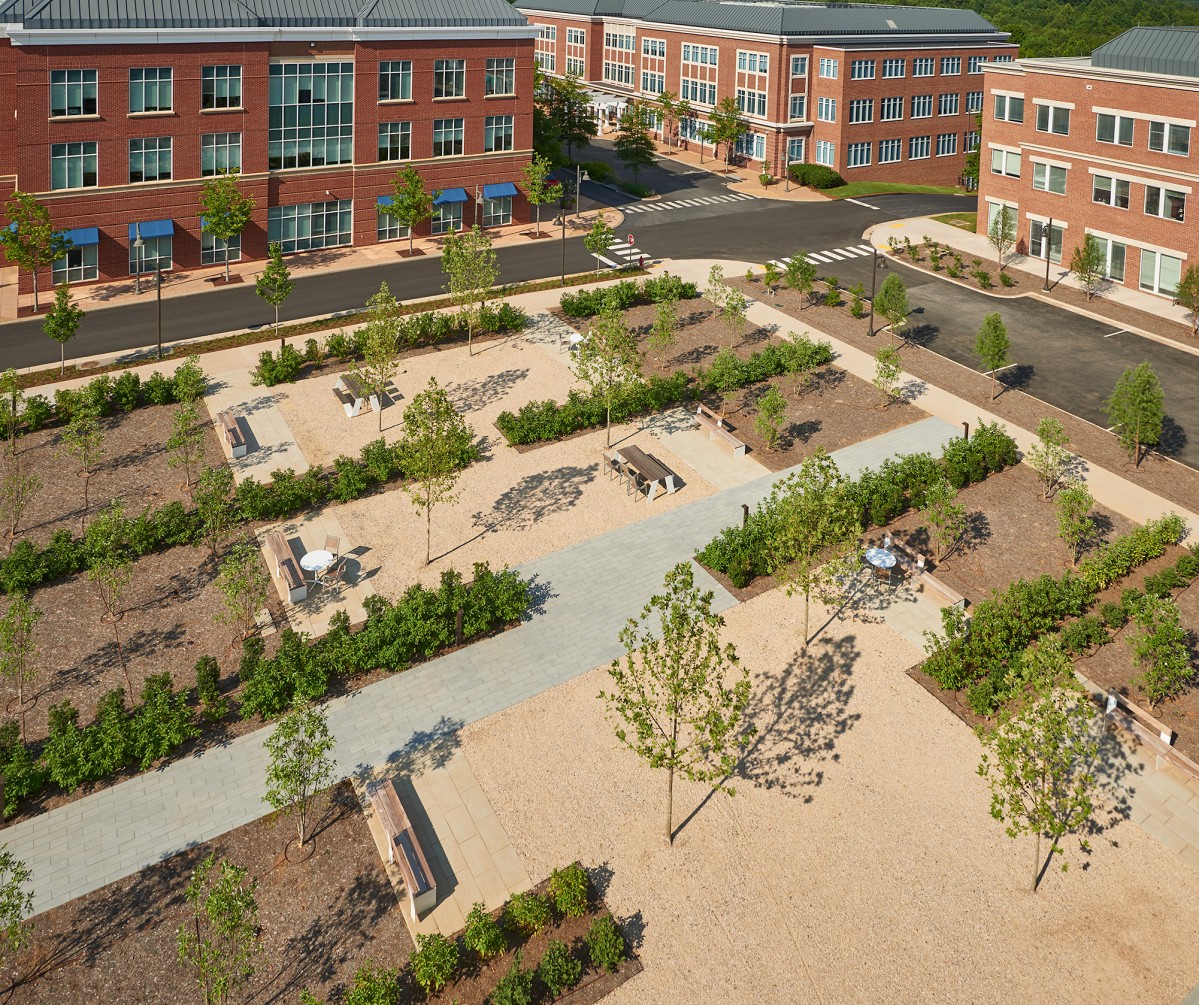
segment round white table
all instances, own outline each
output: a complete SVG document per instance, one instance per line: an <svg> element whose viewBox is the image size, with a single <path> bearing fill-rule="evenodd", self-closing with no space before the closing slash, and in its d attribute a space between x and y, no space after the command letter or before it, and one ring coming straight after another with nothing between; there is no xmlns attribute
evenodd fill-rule
<svg viewBox="0 0 1199 1005"><path fill-rule="evenodd" d="M323 549L309 552L302 556L300 560L300 565L303 570L313 574L313 583L317 581L320 573L334 561L334 556L332 552Z"/></svg>
<svg viewBox="0 0 1199 1005"><path fill-rule="evenodd" d="M894 567L896 563L896 558L894 554L884 549L876 547L873 547L866 550L865 555L866 560L874 567L880 569L890 569Z"/></svg>

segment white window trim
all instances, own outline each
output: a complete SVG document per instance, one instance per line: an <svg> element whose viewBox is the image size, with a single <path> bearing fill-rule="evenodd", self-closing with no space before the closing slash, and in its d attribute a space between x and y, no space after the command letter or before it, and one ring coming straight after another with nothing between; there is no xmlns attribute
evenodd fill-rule
<svg viewBox="0 0 1199 1005"><path fill-rule="evenodd" d="M1072 162L1055 160L1047 158L1035 156L1030 154L1029 159L1030 163L1035 164L1041 164L1061 168L1067 170L1071 170L1073 166Z"/></svg>
<svg viewBox="0 0 1199 1005"><path fill-rule="evenodd" d="M1100 175L1131 183L1162 188L1168 187L1174 190L1181 191L1189 195L1192 191L1191 187L1169 180L1155 179L1134 175L1116 172L1108 169L1093 167L1088 167L1088 173L1092 175Z"/></svg>
<svg viewBox="0 0 1199 1005"><path fill-rule="evenodd" d="M1051 217L1026 211L1025 215L1028 220L1037 222L1047 226L1052 219L1054 229L1066 230L1070 225L1057 217Z"/></svg>
<svg viewBox="0 0 1199 1005"><path fill-rule="evenodd" d="M1033 98L1031 103L1035 106L1045 106L1063 108L1073 111L1076 107L1074 103L1064 101L1049 99Z"/></svg>
<svg viewBox="0 0 1199 1005"><path fill-rule="evenodd" d="M998 199L991 197L984 197L984 201L990 205L1001 207L1006 206L1009 210L1018 211L1018 202L1013 202L1006 200Z"/></svg>
<svg viewBox="0 0 1199 1005"><path fill-rule="evenodd" d="M1104 114L1144 121L1157 121L1189 128L1196 128L1197 122L1193 119L1173 118L1165 116L1097 106L1092 106L1091 111L1096 114Z"/></svg>
<svg viewBox="0 0 1199 1005"><path fill-rule="evenodd" d="M986 147L991 150L999 150L1010 153L1021 154L1024 152L1022 147L1018 146L1013 146L989 142Z"/></svg>
<svg viewBox="0 0 1199 1005"><path fill-rule="evenodd" d="M993 88L989 91L993 95L1025 99L1025 92L1006 90Z"/></svg>
<svg viewBox="0 0 1199 1005"><path fill-rule="evenodd" d="M1180 258L1185 261L1188 257L1186 252L1144 242L1127 236L1111 234L1095 228L1086 227L1083 232L1109 241L1113 241L1143 250Z"/></svg>

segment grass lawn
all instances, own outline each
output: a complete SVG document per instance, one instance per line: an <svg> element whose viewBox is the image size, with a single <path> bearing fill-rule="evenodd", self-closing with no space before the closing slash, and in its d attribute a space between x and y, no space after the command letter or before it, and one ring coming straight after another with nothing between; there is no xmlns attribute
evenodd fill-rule
<svg viewBox="0 0 1199 1005"><path fill-rule="evenodd" d="M932 217L935 221L958 227L971 232L975 231L977 219L977 213L972 213L960 212L944 214Z"/></svg>
<svg viewBox="0 0 1199 1005"><path fill-rule="evenodd" d="M824 194L837 199L865 196L898 193L939 194L951 195L964 194L965 190L954 186L937 186L874 182L856 182L824 190Z"/></svg>

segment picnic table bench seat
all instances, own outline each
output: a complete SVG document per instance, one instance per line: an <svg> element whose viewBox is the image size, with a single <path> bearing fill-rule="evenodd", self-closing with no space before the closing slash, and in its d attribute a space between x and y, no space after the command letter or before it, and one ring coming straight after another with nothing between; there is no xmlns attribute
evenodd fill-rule
<svg viewBox="0 0 1199 1005"><path fill-rule="evenodd" d="M288 600L293 603L305 600L307 593L307 587L297 566L294 557L283 533L278 530L267 535L266 546L272 557L273 573L282 583L287 592Z"/></svg>
<svg viewBox="0 0 1199 1005"><path fill-rule="evenodd" d="M352 418L361 414L363 403L368 400L372 409L378 411L381 407L379 396L369 391L353 373L342 373L338 378L333 388L333 392L343 407L347 416Z"/></svg>
<svg viewBox="0 0 1199 1005"><path fill-rule="evenodd" d="M929 572L923 556L913 551L897 540L892 540L888 549L895 555L897 564L904 568L913 581L919 582L922 586L926 586L938 593L947 601L949 606L958 606L965 609L967 605L967 598L953 589Z"/></svg>
<svg viewBox="0 0 1199 1005"><path fill-rule="evenodd" d="M411 919L415 922L419 916L435 906L437 896L435 879L402 804L395 786L391 780L369 782L366 787L367 796L386 837L388 862L397 865L403 875Z"/></svg>
<svg viewBox="0 0 1199 1005"><path fill-rule="evenodd" d="M218 417L221 423L223 435L231 450L232 458L244 457L247 452L246 438L239 425L236 418L230 411L226 410L219 413Z"/></svg>
<svg viewBox="0 0 1199 1005"><path fill-rule="evenodd" d="M732 449L733 457L740 457L744 455L747 449L746 444L725 427L723 418L699 402L695 416L695 421L700 427L708 430L710 440L714 437L721 440Z"/></svg>

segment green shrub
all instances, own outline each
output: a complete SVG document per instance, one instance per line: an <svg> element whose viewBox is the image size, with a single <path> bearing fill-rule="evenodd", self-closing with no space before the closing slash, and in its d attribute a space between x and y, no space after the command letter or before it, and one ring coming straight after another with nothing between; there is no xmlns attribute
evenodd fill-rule
<svg viewBox="0 0 1199 1005"><path fill-rule="evenodd" d="M171 404L175 399L175 391L173 381L156 371L143 383L142 392L144 398L149 404L156 405Z"/></svg>
<svg viewBox="0 0 1199 1005"><path fill-rule="evenodd" d="M537 969L537 975L553 997L557 997L578 983L582 973L582 963L572 956L566 944L559 940L551 939L547 945Z"/></svg>
<svg viewBox="0 0 1199 1005"><path fill-rule="evenodd" d="M15 721L9 721L0 726L0 770L4 778L4 798L3 813L5 817L12 815L22 801L40 792L46 784L47 774L40 761L31 754L29 748L19 740L19 724Z"/></svg>
<svg viewBox="0 0 1199 1005"><path fill-rule="evenodd" d="M1133 679L1141 688L1152 706L1181 695L1194 680L1196 670L1191 660L1186 631L1181 624L1181 615L1177 604L1172 599L1147 596L1140 601L1132 613L1139 630L1128 637L1137 661L1144 673Z"/></svg>
<svg viewBox="0 0 1199 1005"><path fill-rule="evenodd" d="M398 1005L398 970L378 967L368 960L355 973L352 987L341 1001L341 1005ZM303 997L306 992L301 995L300 1005L322 1005L316 999Z"/></svg>
<svg viewBox="0 0 1199 1005"><path fill-rule="evenodd" d="M90 752L86 749L82 731L77 724L78 710L68 701L51 706L48 715L48 738L43 747L43 758L49 779L65 792L72 792L91 778Z"/></svg>
<svg viewBox="0 0 1199 1005"><path fill-rule="evenodd" d="M610 913L594 919L584 940L588 946L592 965L597 969L604 969L610 972L615 972L626 958L626 948L624 938Z"/></svg>
<svg viewBox="0 0 1199 1005"><path fill-rule="evenodd" d="M1099 615L1105 626L1116 631L1127 623L1128 615L1121 604L1110 602L1104 602L1099 609Z"/></svg>
<svg viewBox="0 0 1199 1005"><path fill-rule="evenodd" d="M823 165L813 164L794 164L790 165L789 170L792 180L802 185L808 185L818 189L825 189L839 187L845 184L844 179L834 170Z"/></svg>
<svg viewBox="0 0 1199 1005"><path fill-rule="evenodd" d="M438 991L452 980L458 966L458 948L456 943L447 939L439 933L416 935L416 948L409 957L409 966L416 982L427 995Z"/></svg>
<svg viewBox="0 0 1199 1005"><path fill-rule="evenodd" d="M129 413L140 404L141 392L141 381L139 376L135 371L127 370L120 375L112 385L112 398L115 406L119 411Z"/></svg>
<svg viewBox="0 0 1199 1005"><path fill-rule="evenodd" d="M1178 573L1174 567L1168 567L1152 575L1146 577L1144 581L1144 589L1147 594L1163 598L1169 597L1173 591L1186 585L1186 581Z"/></svg>
<svg viewBox="0 0 1199 1005"><path fill-rule="evenodd" d="M29 431L38 431L54 414L53 406L45 396L39 394L35 394L26 398L22 413L22 417Z"/></svg>
<svg viewBox="0 0 1199 1005"><path fill-rule="evenodd" d="M1009 273L1001 271L999 274L999 281L1006 289L1014 286L1016 281Z"/></svg>
<svg viewBox="0 0 1199 1005"><path fill-rule="evenodd" d="M259 355L259 362L252 372L251 383L256 386L273 386L284 383L295 382L305 363L303 355L290 344L284 344L280 349L277 356L269 350L262 351Z"/></svg>
<svg viewBox="0 0 1199 1005"><path fill-rule="evenodd" d="M207 723L217 723L228 713L229 702L220 692L220 670L216 659L210 655L204 655L196 662L197 694L200 705L200 715Z"/></svg>
<svg viewBox="0 0 1199 1005"><path fill-rule="evenodd" d="M558 912L564 916L575 917L585 915L589 906L589 880L586 871L576 862L560 870L553 870L549 882L549 893Z"/></svg>
<svg viewBox="0 0 1199 1005"><path fill-rule="evenodd" d="M342 329L327 337L326 344L326 352L329 357L349 360L353 355L353 344Z"/></svg>
<svg viewBox="0 0 1199 1005"><path fill-rule="evenodd" d="M485 908L483 903L475 902L466 918L466 925L463 936L464 944L481 959L485 961L501 953L506 949L507 943L502 928Z"/></svg>
<svg viewBox="0 0 1199 1005"><path fill-rule="evenodd" d="M1098 616L1087 615L1068 625L1061 632L1062 643L1067 652L1074 654L1081 654L1087 652L1091 647L1104 644L1109 638L1103 622Z"/></svg>
<svg viewBox="0 0 1199 1005"><path fill-rule="evenodd" d="M167 756L188 740L199 735L192 712L187 703L187 691L175 693L172 687L170 673L164 673L145 677L140 703L130 718L131 759L145 771L156 761Z"/></svg>
<svg viewBox="0 0 1199 1005"><path fill-rule="evenodd" d="M503 911L504 924L514 933L526 937L533 935L545 928L551 922L551 913L549 902L543 897L531 892L516 893L508 900Z"/></svg>
<svg viewBox="0 0 1199 1005"><path fill-rule="evenodd" d="M615 180L616 176L616 172L612 166L606 162L598 161L582 162L581 167L584 172L588 174L591 180L602 183L609 183Z"/></svg>
<svg viewBox="0 0 1199 1005"><path fill-rule="evenodd" d="M510 969L499 981L488 997L489 1005L532 1005L534 972L522 968L522 952L516 951Z"/></svg>
<svg viewBox="0 0 1199 1005"><path fill-rule="evenodd" d="M1181 580L1189 582L1199 576L1199 556L1192 551L1188 551L1179 557L1174 568Z"/></svg>
<svg viewBox="0 0 1199 1005"><path fill-rule="evenodd" d="M1114 541L1104 545L1079 563L1078 574L1092 592L1097 593L1124 577L1134 568L1164 553L1168 547L1181 540L1185 527L1181 518L1174 514L1169 514L1157 520L1151 521Z"/></svg>

